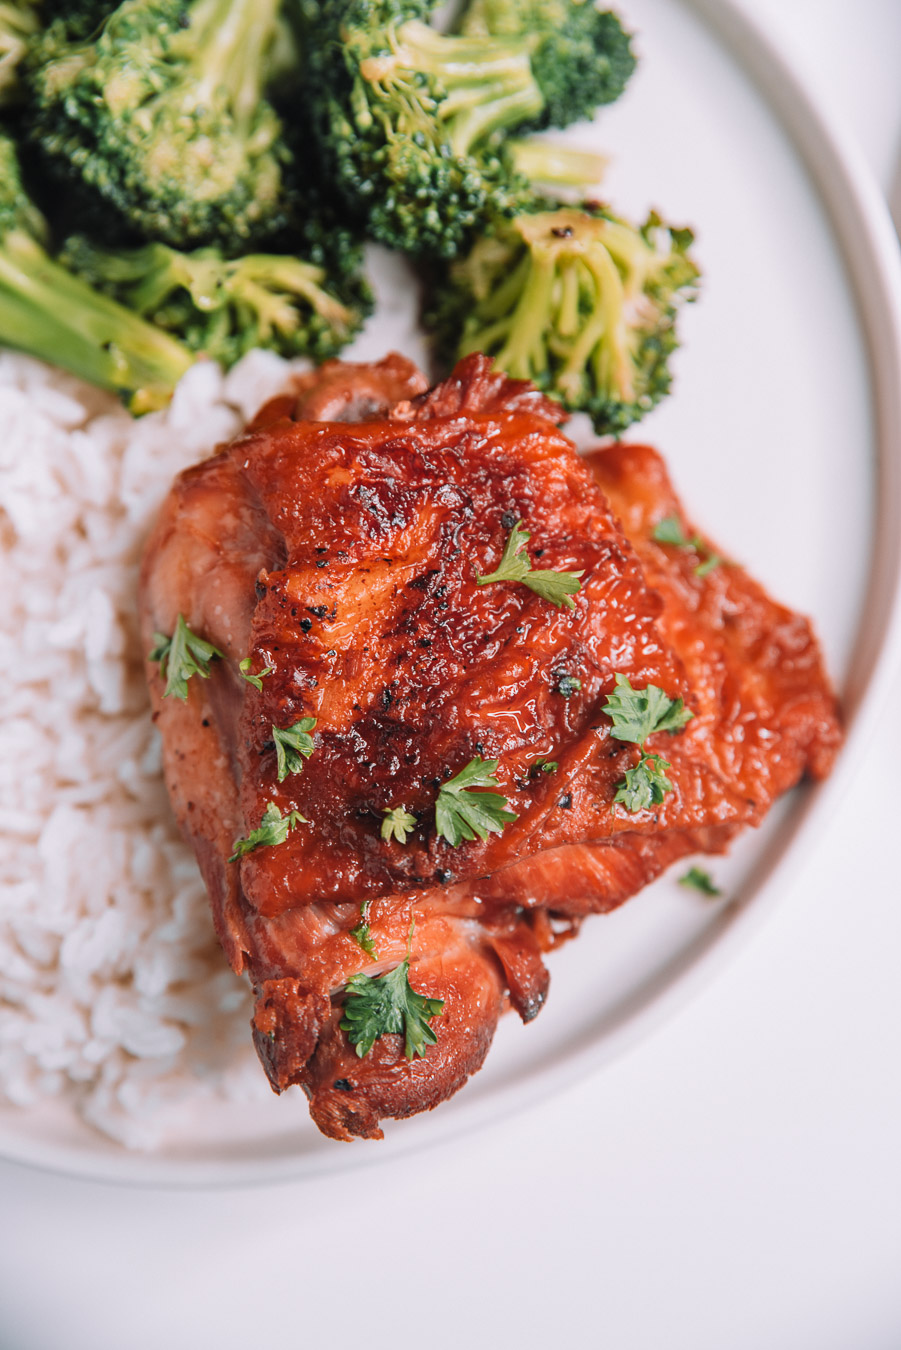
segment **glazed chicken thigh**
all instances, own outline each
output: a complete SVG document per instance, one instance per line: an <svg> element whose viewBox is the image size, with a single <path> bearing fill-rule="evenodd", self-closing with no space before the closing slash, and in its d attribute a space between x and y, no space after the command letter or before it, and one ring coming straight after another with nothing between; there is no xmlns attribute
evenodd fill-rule
<svg viewBox="0 0 901 1350"><path fill-rule="evenodd" d="M335 1138L380 1137L380 1120L430 1108L454 1092L485 1059L499 1014L510 1005L527 1021L540 1010L549 986L542 955L590 914L614 908L682 855L718 851L806 773L825 775L841 739L836 707L807 621L776 605L735 565L699 570L697 550L658 542L660 521L678 518L694 540L658 455L649 448L617 445L582 459L558 428L562 410L528 385L492 372L489 360L475 355L430 393L420 372L396 356L369 368L331 363L262 410L245 435L175 481L147 549L142 576L142 623L148 652L181 623L215 650L181 697L166 696L166 663L157 655L147 668L173 807L198 857L225 955L255 988L254 1041L274 1089L301 1084L318 1127ZM361 976L382 980L405 963L433 1038L412 1052L400 1029L386 1030L365 1045L348 1030L350 996ZM618 736L609 701L624 680L686 712L640 745ZM455 839L435 813L461 773L474 764L497 804L489 826ZM644 755L664 759L666 789L646 805L623 805L622 784ZM532 570L570 577L569 594L552 599L523 580L490 580L512 553L511 538ZM281 733L302 726L308 739L286 774Z"/></svg>

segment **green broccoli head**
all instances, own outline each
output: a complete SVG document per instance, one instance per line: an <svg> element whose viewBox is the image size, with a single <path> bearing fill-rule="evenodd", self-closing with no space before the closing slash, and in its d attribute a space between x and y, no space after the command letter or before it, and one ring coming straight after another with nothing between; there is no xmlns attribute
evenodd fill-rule
<svg viewBox="0 0 901 1350"><path fill-rule="evenodd" d="M532 124L536 129L550 126L563 127L580 120L592 117L597 107L613 102L621 95L636 65L629 38L614 12L598 10L591 0L471 0L460 23L460 32L471 37L526 38L530 50L532 70L543 97L544 106Z"/></svg>
<svg viewBox="0 0 901 1350"><path fill-rule="evenodd" d="M173 333L194 351L201 352L229 367L253 347L267 347L289 357L304 355L319 360L336 355L355 335L371 308L372 298L361 269L359 247L355 253L356 268L346 256L341 273L331 278L322 266L285 255L253 254L230 260L213 247L182 253L158 242L131 250L103 250L76 236L68 242L62 255L73 270L161 328Z"/></svg>
<svg viewBox="0 0 901 1350"><path fill-rule="evenodd" d="M488 212L513 210L521 186L503 150L503 132L539 116L544 102L531 70L526 40L444 37L425 22L434 6L426 0L334 0L320 9L305 31L312 112L327 171L350 208L378 241L411 253L452 256Z"/></svg>
<svg viewBox="0 0 901 1350"><path fill-rule="evenodd" d="M93 219L146 238L159 239L181 248L215 241L233 252L284 227L287 210L284 173L287 156L279 117L260 91L267 72L267 53L276 30L277 0L125 0L88 42L70 42L60 23L52 25L31 71L30 132L50 171L67 188L94 200Z"/></svg>
<svg viewBox="0 0 901 1350"><path fill-rule="evenodd" d="M493 356L498 367L514 377L530 379L572 411L588 412L598 433L619 435L667 395L671 382L669 360L678 343L676 320L680 304L695 297L699 272L688 251L693 239L691 230L670 228L653 212L639 229L601 208L539 209L497 222L493 231L480 238L467 256L448 267L425 319L443 353L450 361L477 351Z"/></svg>

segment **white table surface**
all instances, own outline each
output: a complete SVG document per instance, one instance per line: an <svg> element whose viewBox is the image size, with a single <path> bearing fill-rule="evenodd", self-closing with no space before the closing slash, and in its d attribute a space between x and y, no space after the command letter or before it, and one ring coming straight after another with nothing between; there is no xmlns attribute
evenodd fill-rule
<svg viewBox="0 0 901 1350"><path fill-rule="evenodd" d="M901 676L898 670L883 722L830 833L765 927L713 985L651 1038L599 1074L512 1120L414 1156L318 1181L228 1192L165 1192L86 1184L0 1162L0 1350L245 1350L249 1347L457 1347L582 1345L620 1350L899 1350L901 1337L901 866L898 861ZM901 142L901 0L751 0L815 94L828 99L857 138L886 192L892 189Z"/></svg>

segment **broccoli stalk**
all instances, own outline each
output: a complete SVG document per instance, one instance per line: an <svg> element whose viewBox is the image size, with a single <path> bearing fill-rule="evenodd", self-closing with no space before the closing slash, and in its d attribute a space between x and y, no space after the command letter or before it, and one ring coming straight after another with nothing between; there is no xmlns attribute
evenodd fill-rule
<svg viewBox="0 0 901 1350"><path fill-rule="evenodd" d="M193 350L200 351L228 367L253 347L271 347L286 356L306 355L321 359L334 355L356 334L369 308L369 294L362 284L348 304L335 293L324 268L293 257L258 254L230 260L211 247L184 254L157 242L134 250L111 251L98 248L82 238L74 238L65 245L64 257L74 270L153 323L174 333Z"/></svg>
<svg viewBox="0 0 901 1350"><path fill-rule="evenodd" d="M93 202L95 218L109 230L111 211L121 230L186 248L217 241L233 251L285 227L289 205L284 171L291 157L284 144L280 120L261 92L268 73L268 51L277 31L278 0L125 0L104 23L92 42L71 43L54 23L40 49L31 80L30 132L52 175Z"/></svg>
<svg viewBox="0 0 901 1350"><path fill-rule="evenodd" d="M280 0L197 0L190 11L190 25L171 38L170 51L184 62L178 78L183 110L194 112L212 105L226 95L237 132L246 139L250 134L261 93L265 53L275 36Z"/></svg>
<svg viewBox="0 0 901 1350"><path fill-rule="evenodd" d="M506 149L515 172L535 188L549 188L559 195L559 189L576 189L582 197L599 183L608 165L608 158L595 152L587 151L539 137L528 138L507 141Z"/></svg>
<svg viewBox="0 0 901 1350"><path fill-rule="evenodd" d="M133 412L140 413L166 404L178 380L193 362L193 355L187 348L93 288L49 257L42 244L46 236L45 223L23 191L15 149L10 139L0 133L0 343L18 348L62 368L98 386L124 396Z"/></svg>
<svg viewBox="0 0 901 1350"><path fill-rule="evenodd" d="M573 411L588 411L598 432L619 434L661 400L670 388L669 358L677 346L676 317L680 302L694 298L699 271L686 252L692 241L691 231L667 228L655 213L639 229L601 209L560 208L521 214L478 240L469 255L451 266L427 320L448 355L454 359L478 350L494 357L498 367L514 377L530 379Z"/></svg>

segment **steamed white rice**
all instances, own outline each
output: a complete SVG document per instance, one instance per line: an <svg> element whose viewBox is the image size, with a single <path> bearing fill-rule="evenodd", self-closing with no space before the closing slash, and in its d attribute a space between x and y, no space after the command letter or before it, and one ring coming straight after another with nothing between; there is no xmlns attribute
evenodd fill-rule
<svg viewBox="0 0 901 1350"><path fill-rule="evenodd" d="M271 353L252 353L226 377L211 363L198 364L183 378L169 410L135 421L111 399L22 355L0 352L0 669L3 685L0 731L0 1098L28 1109L49 1095L64 1095L86 1121L130 1147L153 1147L200 1093L234 1096L269 1092L249 1045L250 1000L246 985L229 971L212 933L206 898L191 851L179 838L162 782L158 736L151 724L136 628L136 579L143 541L176 472L205 456L283 385L289 366Z"/></svg>

